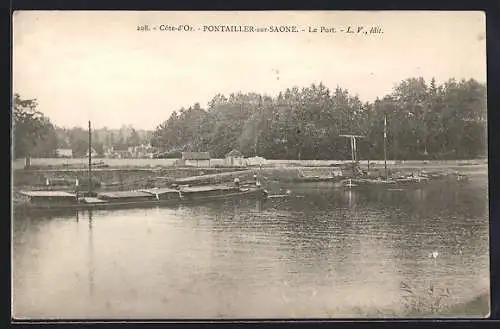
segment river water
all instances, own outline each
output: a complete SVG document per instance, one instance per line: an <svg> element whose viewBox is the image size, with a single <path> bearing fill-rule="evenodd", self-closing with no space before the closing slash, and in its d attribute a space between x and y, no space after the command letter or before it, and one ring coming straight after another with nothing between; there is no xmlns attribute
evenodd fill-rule
<svg viewBox="0 0 500 329"><path fill-rule="evenodd" d="M469 301L489 291L489 246L486 173L473 173L466 184L436 183L422 189L349 191L326 184L278 185L269 187L273 191L291 189L293 198L262 201L249 200L190 206L125 210L99 211L25 217L13 216L13 313L16 318L94 319L107 318L138 319L231 318L380 317L424 316L433 311ZM455 314L463 316L484 316L489 310L477 314ZM439 297L447 288L449 296Z"/></svg>

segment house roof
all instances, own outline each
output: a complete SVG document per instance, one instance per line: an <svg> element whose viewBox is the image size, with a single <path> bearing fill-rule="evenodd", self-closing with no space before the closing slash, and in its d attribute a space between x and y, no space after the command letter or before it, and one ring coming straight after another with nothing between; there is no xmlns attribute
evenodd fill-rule
<svg viewBox="0 0 500 329"><path fill-rule="evenodd" d="M237 157L241 157L244 155L241 152L235 149L232 150L232 151L225 155L227 156L225 157L230 156Z"/></svg>
<svg viewBox="0 0 500 329"><path fill-rule="evenodd" d="M210 153L208 152L182 152L182 159L187 160L210 160Z"/></svg>

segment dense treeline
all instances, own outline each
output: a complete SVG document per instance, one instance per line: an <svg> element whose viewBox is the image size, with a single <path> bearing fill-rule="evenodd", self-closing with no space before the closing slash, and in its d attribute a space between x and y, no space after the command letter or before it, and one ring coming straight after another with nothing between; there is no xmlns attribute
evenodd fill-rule
<svg viewBox="0 0 500 329"><path fill-rule="evenodd" d="M58 148L72 149L74 157L79 157L85 156L88 150L88 130L80 127L68 128L63 128L55 126L39 111L36 99L22 99L19 94L15 94L13 101L13 132L14 156L17 158L28 156L45 157L54 157ZM110 129L106 128L98 129L93 129L92 140L92 145L98 154L104 154L105 148L115 148L122 149L131 146L136 146L149 143L152 133L151 131L141 130L136 130L130 126L124 126L119 129Z"/></svg>
<svg viewBox="0 0 500 329"><path fill-rule="evenodd" d="M123 126L119 129L107 129L109 128L92 129L92 146L99 155L103 155L106 149L110 148L119 149L125 149L131 146L137 146L149 143L151 138L152 132L144 130L137 130L130 126ZM57 148L71 148L75 157L80 157L85 155L88 149L88 130L78 127L71 128L71 129L56 127L57 143Z"/></svg>
<svg viewBox="0 0 500 329"><path fill-rule="evenodd" d="M390 94L373 102L362 102L358 97L339 87L332 91L322 84L300 89L296 87L285 90L275 97L253 93L224 95L216 95L205 110L198 104L175 112L153 132L137 131L131 126L123 126L120 130L98 129L93 131L93 146L97 152L102 154L107 147L121 148L149 143L166 152L193 151L210 151L213 157L222 157L234 148L249 156L259 155L269 159L350 159L350 142L339 135L354 134L367 136L358 142L358 158L363 159L383 159L383 141L384 117L387 117L387 150L389 159L465 159L486 156L486 86L472 79L458 81L451 79L438 86L433 78L428 84L423 78L409 78L396 85ZM13 101L14 127L13 131L15 156L54 156L56 148L72 148L74 156L84 156L88 148L88 134L85 128L57 128L39 110L35 99L24 100L16 94Z"/></svg>
<svg viewBox="0 0 500 329"><path fill-rule="evenodd" d="M42 153L51 148L58 142L55 134L55 129L50 120L41 113L38 109L38 102L34 99L22 99L19 94L15 94L13 100L13 145L14 157L20 157L27 156L38 153Z"/></svg>
<svg viewBox="0 0 500 329"><path fill-rule="evenodd" d="M235 147L247 156L256 155L271 159L350 159L350 141L339 135L346 134L357 134L367 136L358 143L358 155L360 159L383 159L383 147L384 115L387 119L387 139L388 159L462 159L486 156L486 86L472 79L459 81L452 79L438 86L433 78L428 84L423 78L409 78L396 85L391 94L370 103L361 101L358 97L339 87L332 91L322 84L300 89L296 88L287 89L275 97L253 93L224 95L216 95L208 105L208 109L202 109L199 104L172 113L168 120L158 126L153 136L152 144L168 152L181 151L210 151L213 157L222 157Z"/></svg>

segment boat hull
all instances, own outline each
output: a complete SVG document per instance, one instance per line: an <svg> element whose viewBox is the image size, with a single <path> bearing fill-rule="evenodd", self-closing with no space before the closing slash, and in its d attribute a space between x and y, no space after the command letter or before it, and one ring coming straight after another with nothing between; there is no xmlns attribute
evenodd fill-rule
<svg viewBox="0 0 500 329"><path fill-rule="evenodd" d="M102 210L113 209L136 208L154 207L159 206L171 206L184 205L239 199L246 199L250 198L255 199L263 199L267 198L267 192L263 189L248 189L250 190L239 191L222 195L209 195L191 196L190 198L170 199L131 201L122 202L120 201L93 203L85 203L81 202L73 204L57 205L46 205L30 204L30 203L14 205L14 210L16 213L25 211L36 212L62 211L67 210Z"/></svg>
<svg viewBox="0 0 500 329"><path fill-rule="evenodd" d="M292 180L292 182L297 183L302 183L329 182L339 182L343 179L342 178L336 177L303 177L301 178L297 178Z"/></svg>
<svg viewBox="0 0 500 329"><path fill-rule="evenodd" d="M453 177L444 176L439 178L413 179L399 179L384 181L386 180L364 179L353 179L342 181L345 188L353 189L358 188L413 188L419 188L430 185L430 184L446 182L456 182L460 183L462 181L453 178Z"/></svg>

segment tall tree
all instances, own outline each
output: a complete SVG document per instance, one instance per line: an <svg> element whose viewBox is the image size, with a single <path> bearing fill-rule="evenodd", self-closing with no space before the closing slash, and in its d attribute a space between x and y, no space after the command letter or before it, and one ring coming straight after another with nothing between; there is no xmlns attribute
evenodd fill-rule
<svg viewBox="0 0 500 329"><path fill-rule="evenodd" d="M57 148L57 139L55 138L55 130L49 119L47 118L39 111L36 99L22 99L20 95L16 93L13 99L13 131L14 155L16 158L25 157L29 158L36 151L44 153L51 152ZM37 150L37 145L40 148Z"/></svg>
<svg viewBox="0 0 500 329"><path fill-rule="evenodd" d="M136 146L140 145L140 139L139 135L135 129L133 128L132 128L128 137L127 138L127 142L126 142L128 146Z"/></svg>
<svg viewBox="0 0 500 329"><path fill-rule="evenodd" d="M393 159L444 158L467 158L483 155L486 148L486 90L484 85L472 80L458 82L452 79L440 85L433 78L429 84L421 77L404 79L395 86L392 92L372 103L362 102L359 98L338 86L333 92L321 83L302 88L294 87L282 91L275 97L253 93L234 93L227 96L218 94L209 102L207 112L196 106L175 112L153 132L152 142L169 150L211 151L213 156L222 157L233 148L237 148L247 156L258 155L268 158L299 159L350 159L350 143L341 134L359 134L367 137L358 144L362 158L382 159L384 155L383 146L384 118L387 118L388 127L387 138L387 155Z"/></svg>

